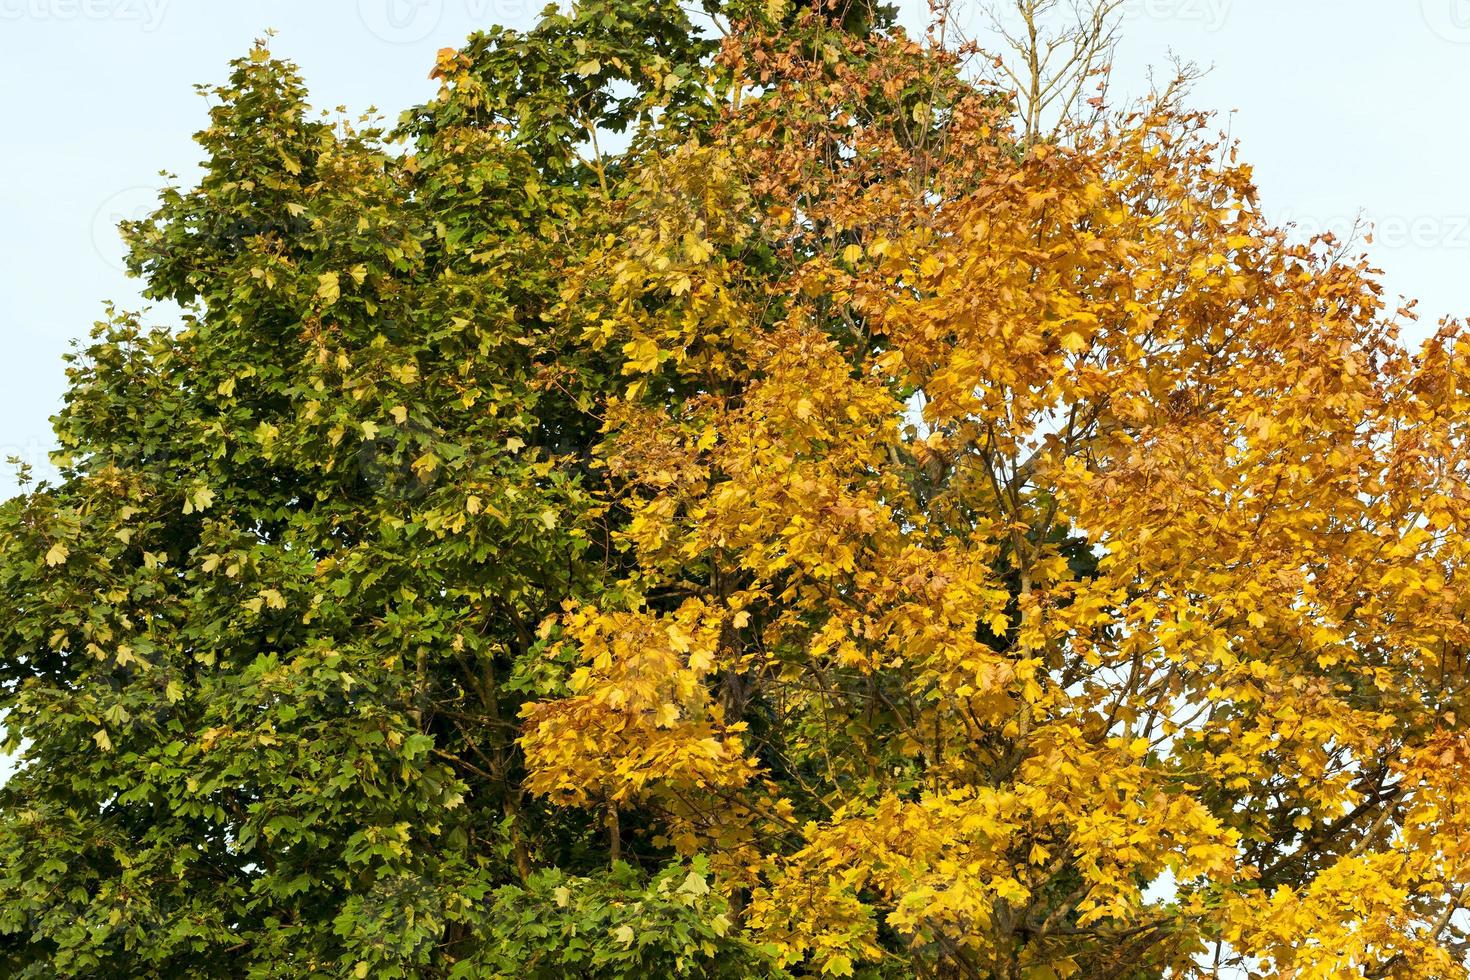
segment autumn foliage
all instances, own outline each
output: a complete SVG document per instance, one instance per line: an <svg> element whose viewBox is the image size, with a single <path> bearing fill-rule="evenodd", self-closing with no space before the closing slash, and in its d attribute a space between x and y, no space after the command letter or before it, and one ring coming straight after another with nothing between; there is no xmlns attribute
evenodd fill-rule
<svg viewBox="0 0 1470 980"><path fill-rule="evenodd" d="M126 231L150 295L189 309L177 331L114 312L72 362L61 476L0 509L0 705L23 766L0 794L0 961L13 976L1146 978L1168 976L1463 977L1470 940L1470 748L1460 716L1467 696L1470 344L1453 322L1411 351L1368 263L1331 238L1299 243L1260 214L1248 165L1174 89L1124 112L1096 111L1039 134L974 50L909 39L878 10L711 8L740 28L707 43L677 6L602 0L519 33L492 30L440 55L437 96L391 130L310 116L296 72L258 47L213 94L205 178Z"/></svg>

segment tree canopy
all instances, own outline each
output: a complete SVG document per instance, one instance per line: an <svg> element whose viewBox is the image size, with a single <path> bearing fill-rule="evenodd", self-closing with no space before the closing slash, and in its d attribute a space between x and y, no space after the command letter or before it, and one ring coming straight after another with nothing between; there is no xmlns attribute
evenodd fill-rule
<svg viewBox="0 0 1470 980"><path fill-rule="evenodd" d="M1329 236L1298 243L1260 214L1250 168L1173 87L1123 112L1073 93L1055 130L1040 125L1048 94L1090 77L1098 61L1084 33L1069 77L1021 84L972 46L907 36L883 7L709 2L698 18L672 0L585 0L523 32L493 28L439 54L436 97L391 124L312 111L299 73L260 42L211 87L202 177L123 229L146 296L186 310L176 325L114 308L70 357L56 478L0 505L0 711L20 768L0 792L0 970L10 977L739 978L1130 978L1212 976L1225 966L1276 977L1463 977L1470 940L1470 742L1466 729L1470 535L1470 345L1454 322L1411 351L1371 267Z"/></svg>

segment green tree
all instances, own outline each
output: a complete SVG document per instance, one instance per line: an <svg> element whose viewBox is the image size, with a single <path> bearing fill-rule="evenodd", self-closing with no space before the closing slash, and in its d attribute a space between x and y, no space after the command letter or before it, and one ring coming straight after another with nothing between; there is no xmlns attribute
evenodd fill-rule
<svg viewBox="0 0 1470 980"><path fill-rule="evenodd" d="M0 971L9 976L334 976L557 975L561 954L584 975L690 975L710 956L757 957L739 936L712 927L723 899L664 888L690 869L657 856L610 871L601 833L525 797L515 719L536 688L537 626L569 597L598 595L619 571L591 460L605 359L583 355L554 310L567 265L601 229L620 165L596 143L707 117L710 44L676 3L612 0L547 14L526 34L495 28L441 54L439 99L405 114L398 128L313 113L297 71L259 43L209 95L203 179L192 190L167 190L155 215L124 228L147 298L177 301L188 312L177 330L114 309L70 358L70 390L56 424L63 474L0 508L0 699L11 747L27 742L23 765L0 793ZM510 936L512 917L538 907L601 948L630 904L639 938L626 955ZM524 927L547 939L538 913Z"/></svg>

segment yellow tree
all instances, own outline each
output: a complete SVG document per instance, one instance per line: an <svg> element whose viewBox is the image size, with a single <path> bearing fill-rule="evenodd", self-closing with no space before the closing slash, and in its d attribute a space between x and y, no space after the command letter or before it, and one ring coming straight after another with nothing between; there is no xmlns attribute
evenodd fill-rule
<svg viewBox="0 0 1470 980"><path fill-rule="evenodd" d="M728 38L713 78L726 106L714 133L693 141L672 128L650 140L631 194L609 205L612 230L566 280L562 315L597 349L622 357L619 390L606 404L602 453L630 569L621 589L543 626L547 646L577 664L562 695L526 707L522 737L531 788L557 804L597 811L619 849L630 833L688 854L705 852L741 923L794 971L839 976L1027 977L1205 975L1231 964L1279 976L1464 977L1470 748L1465 735L1467 582L1467 340L1449 323L1416 353L1403 346L1372 270L1329 238L1295 244L1259 214L1249 166L1171 91L1130 114L1095 117L1047 137L1001 86L966 77L966 56L889 31L856 33L808 11L765 33L759 16Z"/></svg>

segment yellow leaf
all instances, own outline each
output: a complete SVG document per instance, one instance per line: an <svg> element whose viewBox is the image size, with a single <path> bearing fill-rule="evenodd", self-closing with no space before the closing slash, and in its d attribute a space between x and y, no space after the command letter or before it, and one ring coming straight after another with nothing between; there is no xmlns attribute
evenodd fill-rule
<svg viewBox="0 0 1470 980"><path fill-rule="evenodd" d="M51 546L45 557L45 561L48 566L55 567L63 564L68 560L69 554L69 548L62 542L58 541Z"/></svg>
<svg viewBox="0 0 1470 980"><path fill-rule="evenodd" d="M844 977L852 976L854 972L851 959L846 954L836 954L826 960L822 967L822 974Z"/></svg>
<svg viewBox="0 0 1470 980"><path fill-rule="evenodd" d="M214 495L212 490L206 487L196 487L186 498L183 509L185 515L207 510L212 504L214 500Z"/></svg>
<svg viewBox="0 0 1470 980"><path fill-rule="evenodd" d="M659 367L660 359L660 352L656 342L649 337L640 337L629 342L623 346L623 352L629 359L623 370L627 373L651 372Z"/></svg>
<svg viewBox="0 0 1470 980"><path fill-rule="evenodd" d="M319 286L317 292L317 297L324 301L326 305L330 306L340 298L340 285L338 273L325 273L318 276Z"/></svg>

